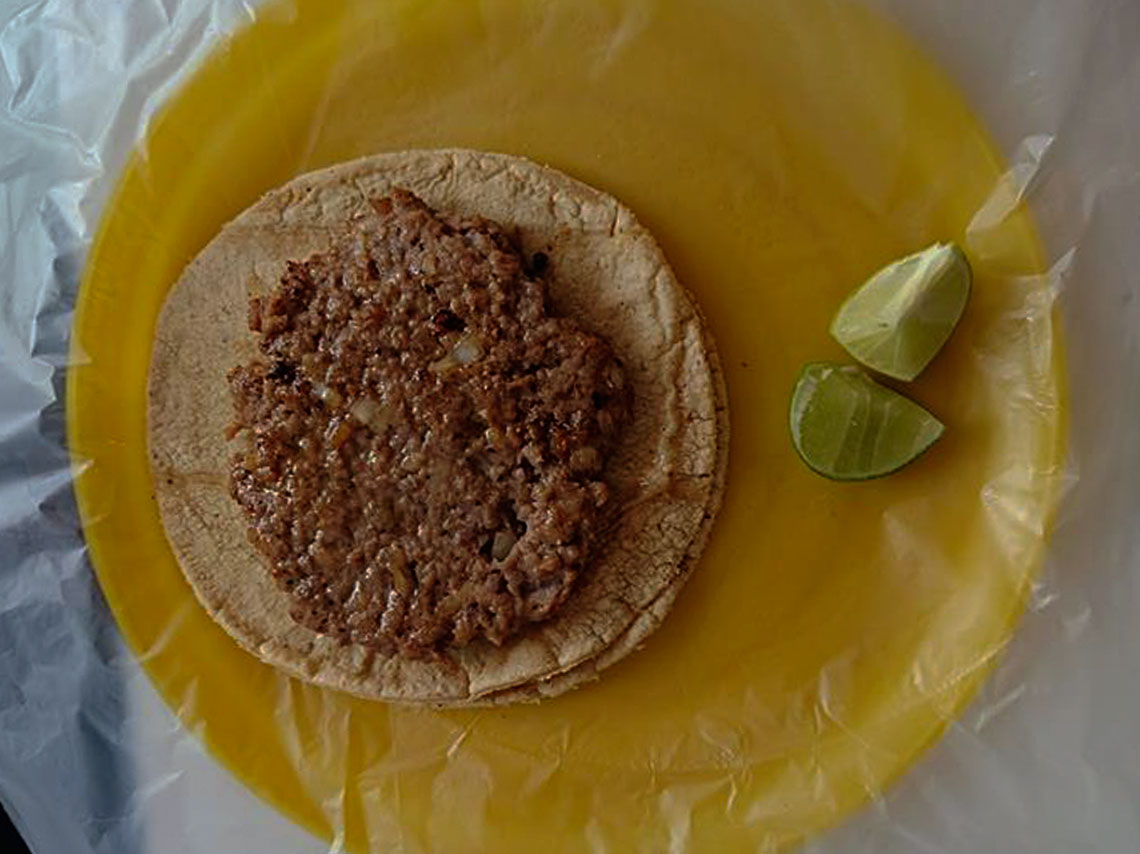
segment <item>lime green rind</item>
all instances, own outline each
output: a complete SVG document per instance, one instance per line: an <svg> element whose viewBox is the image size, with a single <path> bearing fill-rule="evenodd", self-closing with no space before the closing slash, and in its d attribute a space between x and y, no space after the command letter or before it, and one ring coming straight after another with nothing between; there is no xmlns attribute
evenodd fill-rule
<svg viewBox="0 0 1140 854"><path fill-rule="evenodd" d="M789 423L794 447L807 466L820 475L837 481L865 481L894 473L924 454L944 433L944 425L920 405L875 381L859 368L816 361L805 366L801 371L794 390L789 411Z"/></svg>
<svg viewBox="0 0 1140 854"><path fill-rule="evenodd" d="M901 381L911 381L921 373L943 347L962 317L972 289L972 270L965 255L956 244L939 243L887 265L872 276L843 302L831 325L830 333L852 357L874 371Z"/></svg>

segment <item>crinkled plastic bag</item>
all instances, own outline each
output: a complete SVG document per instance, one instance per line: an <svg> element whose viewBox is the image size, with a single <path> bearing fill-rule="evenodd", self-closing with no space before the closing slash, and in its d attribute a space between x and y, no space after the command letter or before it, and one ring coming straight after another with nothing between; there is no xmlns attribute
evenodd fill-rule
<svg viewBox="0 0 1140 854"><path fill-rule="evenodd" d="M1140 837L1140 676L1133 624L1138 615L1137 357L1140 344L1138 293L1140 9L1124 3L1007 2L992 8L952 2L649 2L275 2L16 0L0 4L2 243L0 406L0 797L35 852L73 852L606 850L984 851L1131 851ZM734 432L726 503L703 562L660 633L597 684L539 706L450 713L372 705L290 681L241 652L200 610L168 554L147 488L141 391L154 312L177 271L222 223L270 187L301 171L379 149L456 144L526 153L616 193L652 228L707 315L726 367ZM843 358L825 330L839 297L880 263L938 237L959 239L979 272L969 314L946 352L912 391L950 426L942 446L912 469L876 484L833 485L805 471L782 431L790 378L805 359Z"/></svg>

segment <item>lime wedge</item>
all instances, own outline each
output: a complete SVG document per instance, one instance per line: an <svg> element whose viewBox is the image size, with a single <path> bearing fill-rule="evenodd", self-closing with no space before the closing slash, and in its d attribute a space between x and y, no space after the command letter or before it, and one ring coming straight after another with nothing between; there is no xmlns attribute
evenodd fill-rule
<svg viewBox="0 0 1140 854"><path fill-rule="evenodd" d="M879 271L849 296L840 308L830 327L831 335L859 362L889 377L909 381L918 376L946 342L963 313L971 288L971 269L963 252L954 244L936 244L924 250L894 262Z"/></svg>
<svg viewBox="0 0 1140 854"><path fill-rule="evenodd" d="M838 480L863 480L882 476L897 471L927 450L943 434L943 424L921 406L875 381L859 368L825 363L810 363L802 369L793 393L790 408L790 425L794 446L807 465L821 475Z"/></svg>

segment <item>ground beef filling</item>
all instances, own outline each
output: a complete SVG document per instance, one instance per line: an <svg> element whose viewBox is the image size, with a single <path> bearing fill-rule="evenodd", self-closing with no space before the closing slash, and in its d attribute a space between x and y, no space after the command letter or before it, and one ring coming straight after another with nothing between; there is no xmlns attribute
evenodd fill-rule
<svg viewBox="0 0 1140 854"><path fill-rule="evenodd" d="M397 191L373 203L374 213L347 226L328 251L291 264L273 291L250 302L249 327L259 335L259 356L229 373L235 413L231 434L245 441L231 463L231 493L247 516L252 544L266 557L276 582L291 595L295 620L316 631L385 651L423 651L463 645L482 637L498 645L533 622L547 618L564 602L587 562L608 496L602 469L629 412L630 398L619 362L606 341L545 310L541 273L547 257L524 258L496 224L438 214L409 192Z"/></svg>

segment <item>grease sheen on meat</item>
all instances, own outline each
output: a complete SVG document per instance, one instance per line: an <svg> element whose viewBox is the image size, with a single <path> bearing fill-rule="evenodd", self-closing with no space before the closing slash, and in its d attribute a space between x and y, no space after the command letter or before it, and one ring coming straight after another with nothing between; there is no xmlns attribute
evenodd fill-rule
<svg viewBox="0 0 1140 854"><path fill-rule="evenodd" d="M293 601L293 619L314 630L385 651L424 652L484 638L497 644L553 613L570 594L596 540L609 491L603 479L604 464L629 413L630 397L620 364L605 340L580 328L572 319L547 315L540 275L546 256L526 260L495 223L438 214L407 191L396 191L372 204L375 213L347 225L326 251L290 265L272 291L250 302L249 325L259 336L259 356L229 373L235 416L231 431L245 440L231 467L231 492L248 517L250 538Z"/></svg>

